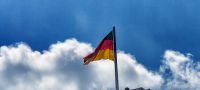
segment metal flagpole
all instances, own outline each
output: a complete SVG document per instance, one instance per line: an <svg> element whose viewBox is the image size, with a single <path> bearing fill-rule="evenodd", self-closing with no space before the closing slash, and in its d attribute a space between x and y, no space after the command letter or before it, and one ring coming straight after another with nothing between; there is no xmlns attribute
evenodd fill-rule
<svg viewBox="0 0 200 90"><path fill-rule="evenodd" d="M117 62L117 58L116 45L116 37L115 30L115 26L113 26L113 32L114 46L114 55L115 61L114 59L115 69L115 78L116 90L119 90L119 86L118 77L118 69Z"/></svg>

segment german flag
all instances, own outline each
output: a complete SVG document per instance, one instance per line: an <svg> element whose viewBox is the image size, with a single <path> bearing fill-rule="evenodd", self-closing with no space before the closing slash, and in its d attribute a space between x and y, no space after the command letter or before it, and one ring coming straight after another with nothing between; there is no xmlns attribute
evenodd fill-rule
<svg viewBox="0 0 200 90"><path fill-rule="evenodd" d="M113 60L113 62L115 57L113 56L115 55L114 52L115 54L114 49L114 36L113 36L114 34L112 30L101 42L98 46L93 53L90 54L83 58L84 60L84 64L86 65L90 63L92 61L97 61L101 59L106 59Z"/></svg>

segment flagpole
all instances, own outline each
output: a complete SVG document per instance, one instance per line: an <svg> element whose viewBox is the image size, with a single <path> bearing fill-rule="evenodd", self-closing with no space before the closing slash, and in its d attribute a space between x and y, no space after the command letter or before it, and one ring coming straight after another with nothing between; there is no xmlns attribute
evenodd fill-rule
<svg viewBox="0 0 200 90"><path fill-rule="evenodd" d="M119 90L119 86L118 77L118 68L117 64L118 66L117 62L117 58L116 45L116 37L115 30L115 26L113 26L113 32L114 46L114 55L115 61L114 59L115 69L115 80L116 90Z"/></svg>

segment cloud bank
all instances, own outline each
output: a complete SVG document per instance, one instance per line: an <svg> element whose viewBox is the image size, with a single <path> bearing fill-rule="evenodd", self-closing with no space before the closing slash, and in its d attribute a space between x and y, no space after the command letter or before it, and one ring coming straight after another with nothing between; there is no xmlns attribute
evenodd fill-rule
<svg viewBox="0 0 200 90"><path fill-rule="evenodd" d="M198 62L194 62L191 57L192 57L192 54L187 54L185 55L180 53L180 52L169 50L167 50L164 55L165 60L163 61L164 65L162 65L160 69L163 74L165 74L166 77L167 75L165 87L163 87L167 90L200 90L200 85L199 87L200 79L200 63Z"/></svg>
<svg viewBox="0 0 200 90"><path fill-rule="evenodd" d="M23 43L19 43L15 45L7 46L1 46L0 49L0 89L3 90L115 90L114 73L114 62L107 60L102 60L97 62L93 62L88 65L83 65L82 57L93 51L93 49L90 44L78 41L75 39L68 39L63 42L57 42L56 44L52 44L48 50L41 52L37 51L33 51L27 44ZM184 90L196 90L200 89L198 85L200 81L200 66L199 62L194 63L191 58L191 54L184 55L176 51L167 50L164 55L163 63L160 68L160 71L153 71L146 68L142 64L138 63L134 56L126 53L122 51L118 51L119 69L119 79L120 87L122 90L126 87L134 88L139 87L150 88L154 90L166 89L167 90L175 90L179 89Z"/></svg>

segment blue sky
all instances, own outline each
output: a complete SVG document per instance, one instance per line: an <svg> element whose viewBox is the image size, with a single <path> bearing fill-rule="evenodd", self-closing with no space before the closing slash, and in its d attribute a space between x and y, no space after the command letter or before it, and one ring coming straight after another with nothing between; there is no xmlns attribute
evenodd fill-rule
<svg viewBox="0 0 200 90"><path fill-rule="evenodd" d="M68 38L76 38L80 41L91 43L95 47L106 34L111 30L113 25L115 25L117 30L117 45L119 50L124 50L125 52L133 54L137 59L140 62L146 66L151 69L157 69L161 62L163 53L167 49L177 50L184 53L192 53L198 61L199 59L200 41L200 11L198 10L200 1L196 0L191 1L183 0L158 0L160 1L152 0L128 0L124 1L118 0L115 1L111 0L96 0L98 1L90 0L83 1L81 0L58 0L54 1L44 0L22 0L18 1L10 0L0 0L0 45L9 45L13 44L17 42L24 42L28 44L35 50L45 50L49 48L50 44L54 43L58 41L63 41Z"/></svg>
<svg viewBox="0 0 200 90"><path fill-rule="evenodd" d="M108 80L112 79L113 70L112 63L100 62L102 63L94 63L88 66L82 66L82 57L92 51L106 35L111 31L113 26L116 26L117 45L120 63L119 64L121 74L118 75L121 77L120 86L122 88L129 86L133 88L139 87L142 85L147 88L152 88L156 90L162 89L165 90L175 90L179 89L184 90L192 90L199 89L200 75L200 66L199 62L200 58L200 11L199 0L53 0L0 0L0 79L7 82L0 82L0 89L9 90L37 90L49 90L48 86L53 90L80 90L80 88L88 90L87 86L93 85L93 89L101 87L104 90L108 87L112 90L114 85L113 80L106 82ZM101 75L101 73L106 74L99 79L93 76L95 75ZM135 80L136 82L128 81L125 80ZM103 87L105 82L107 86ZM148 82L143 82L145 80Z"/></svg>

